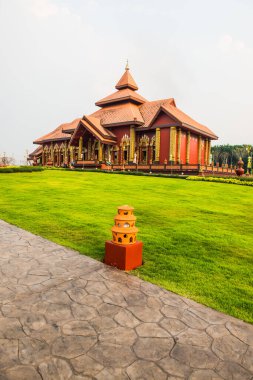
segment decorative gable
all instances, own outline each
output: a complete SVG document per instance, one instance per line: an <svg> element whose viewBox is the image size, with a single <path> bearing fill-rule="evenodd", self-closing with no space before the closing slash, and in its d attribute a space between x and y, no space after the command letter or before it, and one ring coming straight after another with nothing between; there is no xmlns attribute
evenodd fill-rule
<svg viewBox="0 0 253 380"><path fill-rule="evenodd" d="M154 126L158 127L164 125L172 125L174 126L179 124L177 120L172 117L168 115L162 110L160 110L157 115L153 121L150 126Z"/></svg>

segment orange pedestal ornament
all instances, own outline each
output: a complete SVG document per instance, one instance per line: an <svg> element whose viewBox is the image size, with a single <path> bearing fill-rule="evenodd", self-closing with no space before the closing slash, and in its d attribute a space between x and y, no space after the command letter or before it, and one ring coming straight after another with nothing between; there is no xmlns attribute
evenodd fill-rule
<svg viewBox="0 0 253 380"><path fill-rule="evenodd" d="M142 265L142 251L143 243L139 241L136 241L136 235L138 230L135 226L136 217L133 214L134 207L129 206L119 206L118 209L118 215L114 218L115 224L112 228L113 240L111 241L106 241L105 246L105 255L104 262L109 265L114 266L122 270L131 270L136 268Z"/></svg>

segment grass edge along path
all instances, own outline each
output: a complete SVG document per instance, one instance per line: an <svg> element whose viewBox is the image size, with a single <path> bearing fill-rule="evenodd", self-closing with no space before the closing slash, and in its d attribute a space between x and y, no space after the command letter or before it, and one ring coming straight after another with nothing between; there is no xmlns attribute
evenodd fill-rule
<svg viewBox="0 0 253 380"><path fill-rule="evenodd" d="M144 266L131 272L139 277L194 300L249 322L253 322L252 260L253 256L253 237L252 232L253 218L251 207L253 200L253 192L251 188L238 186L226 186L220 183L210 183L151 177L127 176L110 176L100 173L61 171L45 171L35 173L17 173L0 176L0 218L6 221L60 244L77 250L81 253L99 260L104 256L104 241L111 238L111 229L117 206L127 203L135 207L135 213L140 231L138 238L144 242Z"/></svg>

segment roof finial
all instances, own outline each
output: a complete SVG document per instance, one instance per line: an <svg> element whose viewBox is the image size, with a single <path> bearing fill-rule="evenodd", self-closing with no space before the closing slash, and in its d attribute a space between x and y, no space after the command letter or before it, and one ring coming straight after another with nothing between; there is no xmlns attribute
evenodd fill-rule
<svg viewBox="0 0 253 380"><path fill-rule="evenodd" d="M125 70L129 70L128 58L127 61L126 65Z"/></svg>

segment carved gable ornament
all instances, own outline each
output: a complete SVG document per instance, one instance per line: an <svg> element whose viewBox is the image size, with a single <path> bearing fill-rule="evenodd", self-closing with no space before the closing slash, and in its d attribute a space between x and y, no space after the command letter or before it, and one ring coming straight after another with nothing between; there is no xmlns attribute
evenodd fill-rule
<svg viewBox="0 0 253 380"><path fill-rule="evenodd" d="M141 146L146 146L146 148L149 144L149 137L147 135L143 135L140 139L139 144Z"/></svg>
<svg viewBox="0 0 253 380"><path fill-rule="evenodd" d="M121 146L125 147L123 146L129 146L130 144L130 137L126 134L122 137L121 142Z"/></svg>

